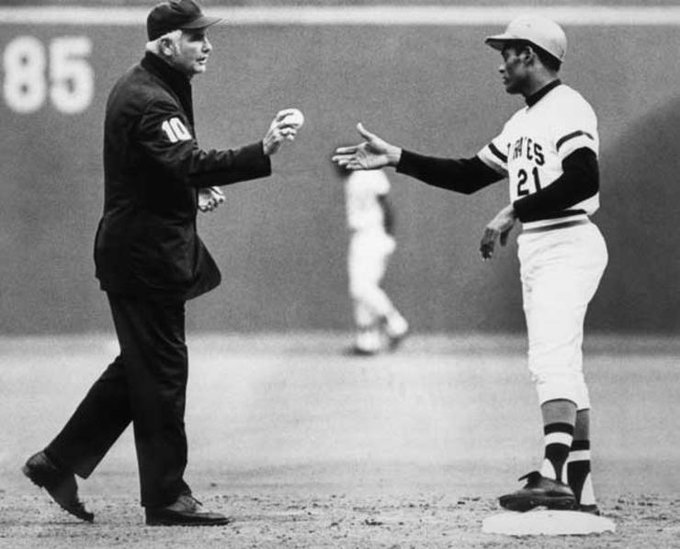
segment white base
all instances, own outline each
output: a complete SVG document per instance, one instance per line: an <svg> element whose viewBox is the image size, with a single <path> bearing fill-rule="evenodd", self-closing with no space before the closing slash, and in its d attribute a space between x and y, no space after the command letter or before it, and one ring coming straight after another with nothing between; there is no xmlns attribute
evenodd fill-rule
<svg viewBox="0 0 680 549"><path fill-rule="evenodd" d="M564 511L535 510L524 513L514 512L506 512L483 519L482 529L483 533L519 536L538 535L583 535L615 531L615 525L613 521L603 517L576 511Z"/></svg>

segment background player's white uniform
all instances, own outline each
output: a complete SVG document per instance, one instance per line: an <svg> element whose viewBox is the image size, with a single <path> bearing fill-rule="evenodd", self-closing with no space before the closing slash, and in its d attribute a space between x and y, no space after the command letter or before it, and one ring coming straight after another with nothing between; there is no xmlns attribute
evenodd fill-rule
<svg viewBox="0 0 680 549"><path fill-rule="evenodd" d="M518 238L524 308L529 338L529 366L541 403L556 399L567 399L576 402L578 409L589 409L590 403L582 368L582 353L583 325L587 307L596 290L607 262L607 249L602 235L589 218L599 207L599 193L562 212L546 212L545 218L523 223L523 232ZM485 163L508 177L511 202L546 187L562 175L562 160L579 148L590 148L597 156L599 145L596 115L580 93L561 83L534 105L519 110L506 124L501 134L479 152L478 157Z"/></svg>
<svg viewBox="0 0 680 549"><path fill-rule="evenodd" d="M390 183L384 172L378 170L363 172L351 172L345 182L347 224L351 233L348 254L349 291L353 302L354 321L357 328L356 351L371 353L379 352L384 346L383 335L393 344L404 336L408 328L407 324L380 285L385 274L389 259L396 247L395 240L386 230L385 211L380 199L389 193Z"/></svg>

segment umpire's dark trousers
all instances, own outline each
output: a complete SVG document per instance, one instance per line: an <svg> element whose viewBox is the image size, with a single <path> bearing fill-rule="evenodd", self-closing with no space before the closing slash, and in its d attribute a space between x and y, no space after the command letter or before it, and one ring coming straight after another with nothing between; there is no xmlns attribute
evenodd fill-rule
<svg viewBox="0 0 680 549"><path fill-rule="evenodd" d="M174 502L181 493L191 493L183 478L187 460L187 443L184 424L186 386L188 374L188 357L185 339L185 302L181 300L144 299L108 293L108 297L121 350L120 354L94 384L63 429L46 449L46 454L58 464L83 478L87 478L128 425L133 424L141 491L141 505L148 507L160 507Z"/></svg>

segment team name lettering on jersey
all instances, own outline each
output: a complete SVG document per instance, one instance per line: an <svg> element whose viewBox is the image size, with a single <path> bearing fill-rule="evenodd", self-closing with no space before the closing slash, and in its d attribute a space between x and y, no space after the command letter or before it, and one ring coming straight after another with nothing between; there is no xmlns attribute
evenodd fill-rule
<svg viewBox="0 0 680 549"><path fill-rule="evenodd" d="M513 160L517 159L523 156L531 161L533 160L537 165L542 166L545 162L542 146L538 143L534 142L530 137L521 137L517 139L512 147L513 152L512 155Z"/></svg>
<svg viewBox="0 0 680 549"><path fill-rule="evenodd" d="M175 143L193 139L189 131L181 120L177 117L173 117L162 123L161 128L168 138L171 143Z"/></svg>
<svg viewBox="0 0 680 549"><path fill-rule="evenodd" d="M512 152L510 160L515 161L523 158L534 166L527 166L525 161L517 172L516 183L517 186L516 193L518 197L525 196L542 189L540 172L538 167L545 165L545 159L542 146L530 137L523 136L516 139L511 147Z"/></svg>

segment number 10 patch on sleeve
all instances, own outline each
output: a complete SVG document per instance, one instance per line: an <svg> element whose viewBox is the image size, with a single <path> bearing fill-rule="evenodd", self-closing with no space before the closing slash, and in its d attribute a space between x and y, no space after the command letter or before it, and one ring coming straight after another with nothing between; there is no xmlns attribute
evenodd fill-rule
<svg viewBox="0 0 680 549"><path fill-rule="evenodd" d="M175 143L193 139L189 131L182 121L178 117L174 117L163 122L161 127L171 143Z"/></svg>

